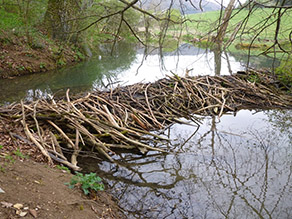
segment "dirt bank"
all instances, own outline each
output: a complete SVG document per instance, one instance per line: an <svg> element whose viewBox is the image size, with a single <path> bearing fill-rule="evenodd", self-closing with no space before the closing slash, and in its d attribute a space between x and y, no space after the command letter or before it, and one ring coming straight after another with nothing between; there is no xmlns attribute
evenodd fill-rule
<svg viewBox="0 0 292 219"><path fill-rule="evenodd" d="M82 54L75 48L42 37L35 38L32 44L28 44L26 37L22 36L18 36L10 33L9 34L2 31L0 33L0 78L6 78L39 72L43 72L54 69L59 68L63 66L72 64L79 61L84 58Z"/></svg>
<svg viewBox="0 0 292 219"><path fill-rule="evenodd" d="M40 152L37 148L27 144L19 139L15 139L6 132L6 129L0 121L0 219L21 218L19 214L26 214L24 218L44 218L48 219L63 218L87 218L125 218L122 213L113 197L105 192L98 192L96 196L89 197L84 195L79 188L70 189L65 183L69 183L73 175L56 167L48 166Z"/></svg>
<svg viewBox="0 0 292 219"><path fill-rule="evenodd" d="M41 164L30 160L17 160L13 162L1 159L0 164L1 168L0 179L0 188L6 193L0 193L0 218L18 218L21 212L27 213L26 218L50 218L77 218L123 218L119 211L118 207L110 195L105 192L98 192L98 195L95 200L87 198L78 188L74 189L69 189L64 183L69 182L72 176L72 175L64 171L54 168L49 167L45 164ZM17 207L8 207L9 203L13 205L18 204L23 205L17 213Z"/></svg>

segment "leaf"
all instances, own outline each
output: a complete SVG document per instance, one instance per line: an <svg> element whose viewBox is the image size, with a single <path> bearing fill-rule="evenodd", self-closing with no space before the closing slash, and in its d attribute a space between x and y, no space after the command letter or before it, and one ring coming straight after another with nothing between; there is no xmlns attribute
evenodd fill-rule
<svg viewBox="0 0 292 219"><path fill-rule="evenodd" d="M2 205L2 207L6 208L10 208L14 205L12 203L8 203L8 202L3 201L1 202L0 202Z"/></svg>
<svg viewBox="0 0 292 219"><path fill-rule="evenodd" d="M33 209L29 209L29 213L35 218L37 218L37 211Z"/></svg>
<svg viewBox="0 0 292 219"><path fill-rule="evenodd" d="M27 212L20 212L19 215L21 217L25 217L27 214Z"/></svg>
<svg viewBox="0 0 292 219"><path fill-rule="evenodd" d="M17 203L13 205L14 208L19 209L23 208L23 204Z"/></svg>
<svg viewBox="0 0 292 219"><path fill-rule="evenodd" d="M84 188L83 187L84 194L87 195L89 194L89 190Z"/></svg>
<svg viewBox="0 0 292 219"><path fill-rule="evenodd" d="M0 188L0 193L5 193L5 191L4 190Z"/></svg>

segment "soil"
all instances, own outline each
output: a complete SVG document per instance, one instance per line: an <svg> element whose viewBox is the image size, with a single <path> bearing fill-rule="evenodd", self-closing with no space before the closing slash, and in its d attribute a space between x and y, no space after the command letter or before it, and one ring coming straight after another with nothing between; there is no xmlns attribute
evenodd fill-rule
<svg viewBox="0 0 292 219"><path fill-rule="evenodd" d="M65 183L69 183L73 175L55 166L49 166L37 148L27 144L19 139L14 139L7 132L4 124L0 122L0 218L6 219L22 218L20 214L25 214L24 218L42 218L46 219L65 218L75 219L84 218L125 218L115 199L106 192L100 191L89 196L85 196L80 188L76 187L71 190Z"/></svg>
<svg viewBox="0 0 292 219"><path fill-rule="evenodd" d="M19 136L15 138L10 131L22 128L20 127L11 127L2 120L0 120L0 218L6 219L21 218L42 218L47 219L54 218L89 218L125 218L123 213L112 196L103 190L96 193L92 193L88 196L84 195L81 189L77 187L70 189L65 183L69 183L73 175L59 168L56 164L49 166L39 149L25 140L25 136ZM26 37L4 32L0 29L0 78L10 78L21 75L47 71L54 69L80 61L81 57L80 53L74 51L71 47L54 42L41 37L33 39L33 42L29 44Z"/></svg>
<svg viewBox="0 0 292 219"><path fill-rule="evenodd" d="M69 46L50 40L40 37L32 39L34 40L30 44L25 36L19 36L9 33L0 30L0 78L9 78L26 74L36 73L51 70L80 61L81 53L76 52Z"/></svg>

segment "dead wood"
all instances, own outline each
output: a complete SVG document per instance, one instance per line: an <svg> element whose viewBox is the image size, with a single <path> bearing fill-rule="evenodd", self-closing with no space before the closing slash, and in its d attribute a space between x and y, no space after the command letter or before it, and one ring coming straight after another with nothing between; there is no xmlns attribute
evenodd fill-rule
<svg viewBox="0 0 292 219"><path fill-rule="evenodd" d="M24 132L29 141L37 146L50 163L52 159L68 166L73 169L78 170L77 157L81 150L96 150L108 159L114 161L111 156L113 148L136 150L144 153L149 150L166 152L162 149L148 145L149 140L154 141L168 141L152 132L162 129L175 122L179 122L181 117L197 122L196 115L214 115L221 116L228 111L235 111L248 108L260 108L265 109L276 108L292 108L292 97L275 88L277 83L272 77L256 72L226 76L204 76L183 78L176 75L146 84L140 83L107 91L97 91L83 95L70 97L68 89L64 99L56 100L40 100L28 103L17 103L0 108L0 117L12 123L22 123ZM67 161L63 153L64 148L71 151L71 162ZM250 74L256 75L261 83L249 82Z"/></svg>

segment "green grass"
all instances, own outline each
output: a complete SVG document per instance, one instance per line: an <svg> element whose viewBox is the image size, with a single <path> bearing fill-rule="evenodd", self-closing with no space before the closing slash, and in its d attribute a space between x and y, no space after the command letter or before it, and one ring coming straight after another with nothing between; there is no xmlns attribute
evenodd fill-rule
<svg viewBox="0 0 292 219"><path fill-rule="evenodd" d="M273 9L269 9L257 8L252 12L247 20L245 20L248 15L249 11L245 9L241 10L238 9L234 10L226 33L224 41L227 42L230 38L236 27L240 22L244 22L245 27L240 29L237 36L228 48L229 52L250 55L258 55L266 51L269 47L273 45L276 27L276 22L277 17L275 11L273 15ZM218 27L218 22L220 15L220 11L213 11L204 13L188 15L187 19L191 19L186 24L188 28L188 34L196 38L200 39L204 38L203 42L196 43L197 46L202 47L210 46L207 39L216 35L216 27ZM292 51L292 47L289 41L289 34L292 28L292 9L283 15L281 19L281 24L278 37L279 42L284 49L288 51ZM283 54L277 45L276 50L281 52L274 54L271 48L266 55L273 57L282 58ZM249 50L249 45L251 44L256 47Z"/></svg>
<svg viewBox="0 0 292 219"><path fill-rule="evenodd" d="M21 18L15 13L11 13L7 12L4 10L0 8L0 26L2 30L6 30L7 31L19 29L23 28L24 25Z"/></svg>
<svg viewBox="0 0 292 219"><path fill-rule="evenodd" d="M250 40L258 33L267 18L271 16L271 17L264 26L268 26L258 37L259 40L273 40L275 35L276 25L276 16L272 16L273 12L273 9L266 9L258 8L251 14L246 24L245 31L239 31L240 34L242 34L242 39ZM188 22L187 24L190 29L196 31L196 35L205 35L213 29L214 30L218 24L218 20L220 16L220 11L213 11L204 13L189 15L188 17L189 19L198 22ZM281 21L281 25L279 37L280 40L287 41L289 38L289 34L292 28L292 10L285 13L282 17ZM237 24L242 21L247 17L249 11L244 9L240 11L237 9L233 11L232 17L229 24L226 37L229 37L233 32Z"/></svg>
<svg viewBox="0 0 292 219"><path fill-rule="evenodd" d="M290 56L290 59L284 60L282 61L280 66L276 69L276 75L277 75L279 80L290 90L290 94L292 91L292 59Z"/></svg>

